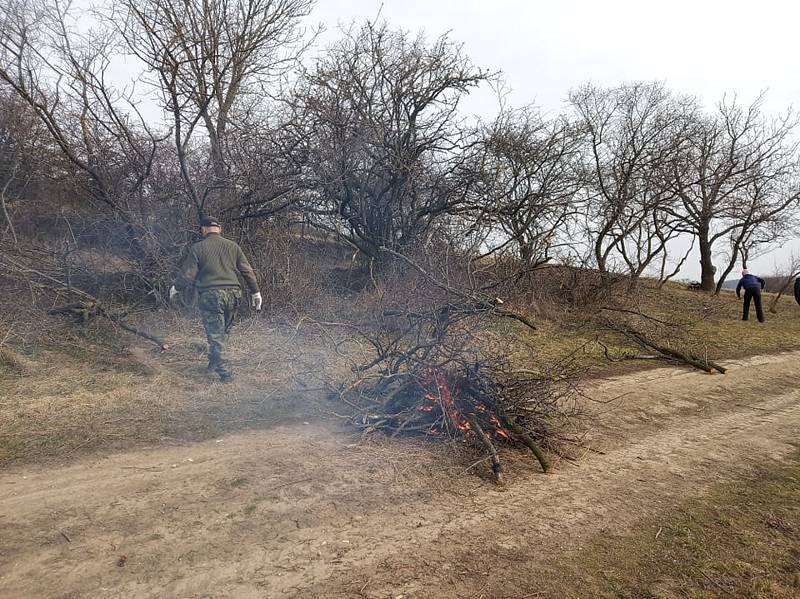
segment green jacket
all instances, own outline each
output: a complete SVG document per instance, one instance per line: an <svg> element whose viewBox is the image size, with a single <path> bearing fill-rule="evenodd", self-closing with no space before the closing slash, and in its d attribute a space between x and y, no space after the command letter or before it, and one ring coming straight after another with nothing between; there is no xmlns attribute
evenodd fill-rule
<svg viewBox="0 0 800 599"><path fill-rule="evenodd" d="M252 268L238 244L215 233L211 233L202 240L192 245L187 255L181 264L179 275L175 284L176 288L180 290L192 285L196 286L199 291L214 288L222 288L241 287L237 273L241 275L250 294L259 292L257 279Z"/></svg>

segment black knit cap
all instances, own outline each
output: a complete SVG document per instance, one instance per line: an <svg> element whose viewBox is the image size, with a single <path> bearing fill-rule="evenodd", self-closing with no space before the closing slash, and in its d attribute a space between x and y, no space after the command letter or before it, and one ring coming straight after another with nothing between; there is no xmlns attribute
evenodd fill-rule
<svg viewBox="0 0 800 599"><path fill-rule="evenodd" d="M207 216L200 219L200 227L219 227L221 226L218 220L213 217Z"/></svg>

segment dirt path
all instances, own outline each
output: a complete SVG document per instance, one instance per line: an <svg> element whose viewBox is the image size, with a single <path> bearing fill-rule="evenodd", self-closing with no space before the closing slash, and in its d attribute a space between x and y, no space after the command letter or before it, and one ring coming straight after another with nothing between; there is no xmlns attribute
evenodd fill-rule
<svg viewBox="0 0 800 599"><path fill-rule="evenodd" d="M576 463L561 462L552 475L540 475L527 457L511 457L509 481L504 489L463 472L464 464L455 464L444 447L414 442L355 445L351 437L329 425L297 424L185 446L129 452L61 467L15 468L0 475L0 596L5 597L485 597L536 597L536 578L551 570L564 550L576 547L589 535L652 523L686 497L700 496L716 482L752 477L763 464L784 460L794 449L800 424L800 352L734 362L725 377L665 368L597 383L590 391L594 399L622 398L612 404L594 404L600 422L591 439L593 450Z"/></svg>

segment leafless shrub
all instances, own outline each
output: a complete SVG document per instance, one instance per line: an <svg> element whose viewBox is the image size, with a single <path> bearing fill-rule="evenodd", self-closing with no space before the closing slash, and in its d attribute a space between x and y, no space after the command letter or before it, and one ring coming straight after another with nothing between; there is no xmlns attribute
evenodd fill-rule
<svg viewBox="0 0 800 599"><path fill-rule="evenodd" d="M273 316L299 317L313 315L324 319L348 312L340 308L348 301L347 295L348 277L352 279L363 277L362 263L353 261L353 249L334 238L320 235L314 229L290 225L284 221L262 221L253 219L243 221L229 230L232 237L238 240L249 256L259 278L266 312ZM337 273L344 275L337 278Z"/></svg>
<svg viewBox="0 0 800 599"><path fill-rule="evenodd" d="M526 308L555 321L578 320L595 313L601 305L627 304L631 293L627 276L610 272L603 272L593 269L569 265L550 265L528 271L512 264L497 265L492 273L501 282L491 287L492 291L505 298L513 305Z"/></svg>

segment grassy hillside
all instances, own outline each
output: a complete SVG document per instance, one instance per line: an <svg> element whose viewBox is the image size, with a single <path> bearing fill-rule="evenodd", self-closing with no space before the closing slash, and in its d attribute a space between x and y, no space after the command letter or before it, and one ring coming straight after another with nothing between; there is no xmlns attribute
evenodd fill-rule
<svg viewBox="0 0 800 599"><path fill-rule="evenodd" d="M793 350L800 348L800 309L791 296L783 296L778 303L776 313L769 313L768 307L775 294L764 293L766 323L758 323L752 306L749 322L741 321L742 304L733 291L725 290L717 297L686 289L683 285L667 285L661 290L645 285L624 305L617 301L608 302L608 307L630 309L667 322L681 323L680 335L670 336L668 327L661 327L653 337L666 344L717 360L733 359L749 355ZM532 340L543 355L553 359L572 354L595 374L599 375L650 367L647 361L608 362L598 341L602 341L612 354L644 353L632 347L630 341L598 328L597 324L585 321L559 322L545 318L538 321L542 332Z"/></svg>
<svg viewBox="0 0 800 599"><path fill-rule="evenodd" d="M249 316L234 329L230 352L239 376L234 386L222 389L204 370L204 336L197 316L168 312L139 314L140 323L170 340L171 349L165 353L103 320L80 326L58 317L41 316L25 319L6 311L0 330L6 338L0 353L0 463L74 456L77 452L159 442L207 438L232 430L270 425L280 418L301 419L333 408L325 404L326 385L346 379L346 359L364 348L337 344L328 333L306 320L279 323ZM716 298L675 285L658 290L643 284L635 293L608 300L606 307L621 307L665 321L682 323L677 334L667 326L652 330L661 341L716 360L800 349L800 309L790 297L782 299L776 314L767 314L766 324L740 321L741 304L730 291ZM527 307L539 327L535 333L518 324L509 325L509 333L526 337L544 363L569 359L591 376L603 376L662 365L661 361L641 360L608 361L600 341L612 355L643 353L626 339L601 328L589 313L566 312L555 303Z"/></svg>

